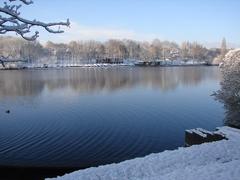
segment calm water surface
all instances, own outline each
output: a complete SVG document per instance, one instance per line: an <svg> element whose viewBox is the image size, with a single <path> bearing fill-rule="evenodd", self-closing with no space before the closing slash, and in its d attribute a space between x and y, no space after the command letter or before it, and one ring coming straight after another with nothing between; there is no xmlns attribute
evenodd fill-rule
<svg viewBox="0 0 240 180"><path fill-rule="evenodd" d="M220 74L218 67L187 67L151 68L121 67L119 68L87 68L48 70L4 71L0 71L0 166L50 167L75 167L80 168L121 161L179 147L184 145L184 129L200 127L212 130L217 126L223 125L224 111L221 104L216 101L210 95L219 88ZM10 115L4 112L9 109Z"/></svg>

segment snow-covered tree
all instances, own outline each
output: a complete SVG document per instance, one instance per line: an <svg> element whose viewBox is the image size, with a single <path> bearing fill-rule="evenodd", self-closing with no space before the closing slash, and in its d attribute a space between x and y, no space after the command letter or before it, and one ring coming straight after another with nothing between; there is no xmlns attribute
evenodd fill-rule
<svg viewBox="0 0 240 180"><path fill-rule="evenodd" d="M224 37L222 40L221 49L221 53L222 59L223 59L227 52L227 47L226 40Z"/></svg>
<svg viewBox="0 0 240 180"><path fill-rule="evenodd" d="M106 56L109 58L115 59L117 61L121 59L122 59L126 58L128 54L127 49L122 41L113 39L111 40L110 40L105 43L106 51Z"/></svg>
<svg viewBox="0 0 240 180"><path fill-rule="evenodd" d="M225 57L221 66L221 70L223 76L221 84L221 90L217 91L215 95L216 99L223 103L226 110L226 119L225 121L227 125L236 126L240 128L240 76L240 49L235 49L237 50L232 50L227 53Z"/></svg>
<svg viewBox="0 0 240 180"><path fill-rule="evenodd" d="M219 56L215 57L213 61L213 64L218 64L222 63L225 56L228 51L227 46L226 40L224 37L222 40L220 52Z"/></svg>
<svg viewBox="0 0 240 180"><path fill-rule="evenodd" d="M188 60L186 59L190 58L191 43L189 42L183 42L181 45L181 55L183 60Z"/></svg>
<svg viewBox="0 0 240 180"><path fill-rule="evenodd" d="M19 35L24 39L28 41L34 41L39 37L39 33L38 31L32 32L33 27L41 27L43 28L50 33L63 33L64 31L60 29L60 26L69 26L70 24L69 19L65 22L47 23L36 20L36 19L32 20L26 19L22 17L21 16L20 8L24 5L29 5L33 3L33 1L31 0L6 0L0 8L0 34L6 34L9 32L14 32L18 35ZM10 57L1 55L0 58L0 62L4 68L5 66L5 62L6 62L14 61L12 62L21 61L23 60L19 59L10 59Z"/></svg>
<svg viewBox="0 0 240 180"><path fill-rule="evenodd" d="M125 40L124 43L128 52L128 58L138 60L136 59L140 59L140 52L141 50L140 43L136 41L130 40Z"/></svg>

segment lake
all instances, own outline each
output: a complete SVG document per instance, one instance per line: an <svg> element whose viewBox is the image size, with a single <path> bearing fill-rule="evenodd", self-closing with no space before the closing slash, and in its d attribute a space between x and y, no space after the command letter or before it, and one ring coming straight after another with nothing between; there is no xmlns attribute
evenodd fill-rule
<svg viewBox="0 0 240 180"><path fill-rule="evenodd" d="M117 162L167 150L175 149L180 146L184 146L184 131L187 129L200 127L210 130L223 125L224 113L223 105L216 101L210 94L219 89L221 76L218 67L206 67L125 67L103 68L79 68L11 71L0 71L0 159L1 173L10 176L11 172L5 171L6 167L25 168L36 168L77 169ZM59 171L52 176L63 173ZM10 113L5 112L10 109Z"/></svg>

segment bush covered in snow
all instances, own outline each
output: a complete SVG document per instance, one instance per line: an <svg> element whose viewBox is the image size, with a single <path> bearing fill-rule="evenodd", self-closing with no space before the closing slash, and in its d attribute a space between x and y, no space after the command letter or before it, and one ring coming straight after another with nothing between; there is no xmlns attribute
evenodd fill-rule
<svg viewBox="0 0 240 180"><path fill-rule="evenodd" d="M240 49L235 49L237 50L232 50L227 53L224 59L222 64L220 65L223 77L222 79L221 86L221 90L219 90L216 94L216 99L223 103L227 111L226 112L226 121L225 121L227 125L235 126L240 128L240 118L239 120L240 114Z"/></svg>

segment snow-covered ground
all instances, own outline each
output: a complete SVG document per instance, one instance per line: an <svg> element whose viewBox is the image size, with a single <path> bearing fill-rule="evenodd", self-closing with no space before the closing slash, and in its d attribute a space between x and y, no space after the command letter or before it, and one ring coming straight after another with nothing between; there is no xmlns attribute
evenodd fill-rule
<svg viewBox="0 0 240 180"><path fill-rule="evenodd" d="M54 179L57 180L130 180L128 179L135 180L240 180L240 130L228 127L221 127L218 131L226 135L228 139L215 142L200 144L202 145L196 145L186 148L182 147L176 150L170 151L165 151L161 153L153 154L147 156L143 158L138 158L117 164L113 164L77 171Z"/></svg>

